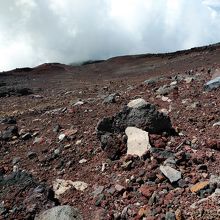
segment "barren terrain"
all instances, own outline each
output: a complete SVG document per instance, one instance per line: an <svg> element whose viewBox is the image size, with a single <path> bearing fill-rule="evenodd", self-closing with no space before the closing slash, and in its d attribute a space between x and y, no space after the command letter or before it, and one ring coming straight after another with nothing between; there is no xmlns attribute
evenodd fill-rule
<svg viewBox="0 0 220 220"><path fill-rule="evenodd" d="M220 219L219 189L220 185L220 89L214 89L210 91L204 89L204 84L216 76L216 69L220 68L220 45L215 45L167 54L161 54L117 57L104 61L78 66L72 66L55 63L51 64L46 64L33 68L18 69L0 73L0 219L33 219L41 212L57 205L69 205L78 209L84 219L100 220L121 219L178 219ZM155 106L157 110L169 116L174 132L149 132L150 145L157 150L148 152L142 157L126 154L126 143L120 146L114 145L114 149L118 147L121 151L112 159L105 150L101 149L100 140L97 136L97 125L103 118L110 117L118 113L132 100L141 98ZM76 189L69 183L66 191L58 196L54 186L57 179L68 181L80 181L87 184L85 189ZM165 163L182 173L180 180L171 182L160 168ZM123 139L125 135L123 131L119 136Z"/></svg>

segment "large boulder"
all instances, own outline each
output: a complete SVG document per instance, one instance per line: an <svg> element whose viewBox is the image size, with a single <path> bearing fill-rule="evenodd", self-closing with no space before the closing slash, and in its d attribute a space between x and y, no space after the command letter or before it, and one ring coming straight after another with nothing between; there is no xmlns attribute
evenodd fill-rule
<svg viewBox="0 0 220 220"><path fill-rule="evenodd" d="M79 214L78 210L68 205L62 205L64 206L60 206L54 207L41 213L38 217L35 218L35 220L83 220L82 216Z"/></svg>
<svg viewBox="0 0 220 220"><path fill-rule="evenodd" d="M97 134L100 139L102 135L103 135L107 133L119 133L124 132L127 127L136 127L151 133L155 133L170 132L172 131L172 127L171 122L169 116L168 116L161 112L157 111L155 105L149 104L151 103L147 103L133 108L127 106L121 111L114 116L110 117L104 118L98 123L97 128Z"/></svg>
<svg viewBox="0 0 220 220"><path fill-rule="evenodd" d="M126 138L122 138L125 136L125 129L128 127L135 127L141 129L150 133L160 133L165 132L169 133L173 131L171 123L169 116L168 116L161 112L157 111L155 105L145 102L139 99L138 101L133 100L128 106L124 107L122 111L119 112L115 115L111 117L107 117L102 119L98 124L96 130L98 139L100 140L102 149L107 152L107 156L111 159L117 159L123 152L126 148Z"/></svg>

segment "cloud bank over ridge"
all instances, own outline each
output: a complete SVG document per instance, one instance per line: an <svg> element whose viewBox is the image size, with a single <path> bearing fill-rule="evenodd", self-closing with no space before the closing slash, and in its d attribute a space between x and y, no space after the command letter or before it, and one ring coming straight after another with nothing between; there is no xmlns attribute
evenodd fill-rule
<svg viewBox="0 0 220 220"><path fill-rule="evenodd" d="M75 62L92 59L103 59L114 56L128 54L150 53L165 52L179 50L207 44L215 43L220 41L220 0L195 0L191 1L181 0L95 0L16 0L2 0L0 4L0 71L26 66L34 66L46 62L59 62L66 63Z"/></svg>

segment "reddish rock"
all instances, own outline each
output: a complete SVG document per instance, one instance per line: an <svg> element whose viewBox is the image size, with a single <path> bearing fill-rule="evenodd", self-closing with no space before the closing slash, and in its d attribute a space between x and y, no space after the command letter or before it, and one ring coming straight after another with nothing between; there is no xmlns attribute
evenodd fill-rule
<svg viewBox="0 0 220 220"><path fill-rule="evenodd" d="M173 200L175 197L174 193L170 192L166 195L165 195L163 203L164 203L164 205L172 204L173 202Z"/></svg>
<svg viewBox="0 0 220 220"><path fill-rule="evenodd" d="M206 147L209 148L217 150L220 150L220 140L216 140L212 139L213 140L207 140L206 145L207 143Z"/></svg>
<svg viewBox="0 0 220 220"><path fill-rule="evenodd" d="M145 196L146 198L150 198L155 190L158 188L155 186L142 185L139 190L141 194Z"/></svg>

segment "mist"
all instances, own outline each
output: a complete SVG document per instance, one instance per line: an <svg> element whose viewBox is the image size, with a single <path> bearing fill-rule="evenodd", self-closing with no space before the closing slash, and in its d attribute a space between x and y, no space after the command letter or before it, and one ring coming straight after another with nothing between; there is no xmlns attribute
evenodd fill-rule
<svg viewBox="0 0 220 220"><path fill-rule="evenodd" d="M220 42L220 0L192 0L192 1L180 0L81 0L1 0L0 5L0 71L3 71L19 67L29 66L31 67L47 62L52 62L71 63L89 60L104 59L115 56L131 54L169 52Z"/></svg>

